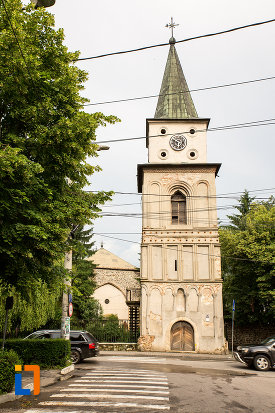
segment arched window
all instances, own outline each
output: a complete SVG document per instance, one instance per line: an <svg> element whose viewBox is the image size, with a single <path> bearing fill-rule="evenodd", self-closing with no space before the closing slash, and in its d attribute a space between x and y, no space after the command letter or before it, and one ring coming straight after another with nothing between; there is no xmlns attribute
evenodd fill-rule
<svg viewBox="0 0 275 413"><path fill-rule="evenodd" d="M181 193L180 191L176 191L172 196L171 198L172 216L172 224L187 224L186 202L186 196Z"/></svg>

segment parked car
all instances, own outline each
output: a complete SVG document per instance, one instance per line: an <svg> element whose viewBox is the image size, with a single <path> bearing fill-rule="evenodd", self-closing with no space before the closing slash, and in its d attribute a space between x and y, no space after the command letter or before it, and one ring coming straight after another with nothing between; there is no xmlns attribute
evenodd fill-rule
<svg viewBox="0 0 275 413"><path fill-rule="evenodd" d="M255 345L238 346L237 350L234 354L235 359L241 362L246 364L248 367L253 366L260 371L266 371L271 368L275 368L275 336L271 336L266 339L259 344Z"/></svg>
<svg viewBox="0 0 275 413"><path fill-rule="evenodd" d="M92 334L86 331L82 331L70 330L71 354L71 359L74 364L78 363L86 358L92 357L96 357L99 353L99 348L97 340L93 336ZM61 338L61 330L39 330L25 337L25 339L45 339L52 338L54 339Z"/></svg>

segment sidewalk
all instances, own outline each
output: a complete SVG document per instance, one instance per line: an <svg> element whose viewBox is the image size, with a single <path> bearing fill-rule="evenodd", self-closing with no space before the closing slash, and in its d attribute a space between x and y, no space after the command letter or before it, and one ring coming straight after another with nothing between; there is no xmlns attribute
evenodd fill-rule
<svg viewBox="0 0 275 413"><path fill-rule="evenodd" d="M63 380L69 379L71 377L74 370L74 364L63 369L59 369L43 370L40 371L40 388L46 387L58 381ZM33 390L33 372L23 372L22 381L22 388L27 388ZM10 393L0 395L0 404L7 403L5 402L13 401L24 396L19 395L15 395L14 390Z"/></svg>
<svg viewBox="0 0 275 413"><path fill-rule="evenodd" d="M145 357L158 357L173 358L177 358L183 360L194 360L192 361L201 360L217 360L221 361L232 360L232 354L223 355L209 354L204 354L192 352L151 352L129 351L100 351L100 356L122 356Z"/></svg>

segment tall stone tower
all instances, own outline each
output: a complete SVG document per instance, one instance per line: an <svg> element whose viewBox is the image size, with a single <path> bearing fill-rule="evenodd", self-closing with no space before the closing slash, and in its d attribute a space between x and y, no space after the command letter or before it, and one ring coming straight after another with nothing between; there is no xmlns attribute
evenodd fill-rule
<svg viewBox="0 0 275 413"><path fill-rule="evenodd" d="M148 163L138 165L138 189L142 194L143 221L142 226L141 279L141 333L140 344L141 348L162 351L174 350L204 352L224 352L224 334L222 298L222 284L220 262L220 249L217 220L215 179L221 164L207 163L207 131L209 119L199 118L192 100L175 47L175 40L173 36L170 40L170 48L155 115L155 117L146 121L147 135Z"/></svg>

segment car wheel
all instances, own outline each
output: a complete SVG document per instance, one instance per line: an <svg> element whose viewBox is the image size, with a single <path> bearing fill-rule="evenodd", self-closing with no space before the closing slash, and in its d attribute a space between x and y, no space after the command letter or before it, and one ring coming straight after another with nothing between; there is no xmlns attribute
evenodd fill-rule
<svg viewBox="0 0 275 413"><path fill-rule="evenodd" d="M266 371L270 369L270 362L267 356L263 355L259 355L254 358L254 366L256 369L257 370L262 371Z"/></svg>
<svg viewBox="0 0 275 413"><path fill-rule="evenodd" d="M75 350L71 350L71 360L73 364L76 364L80 362L81 360L81 356L79 352L80 351Z"/></svg>

